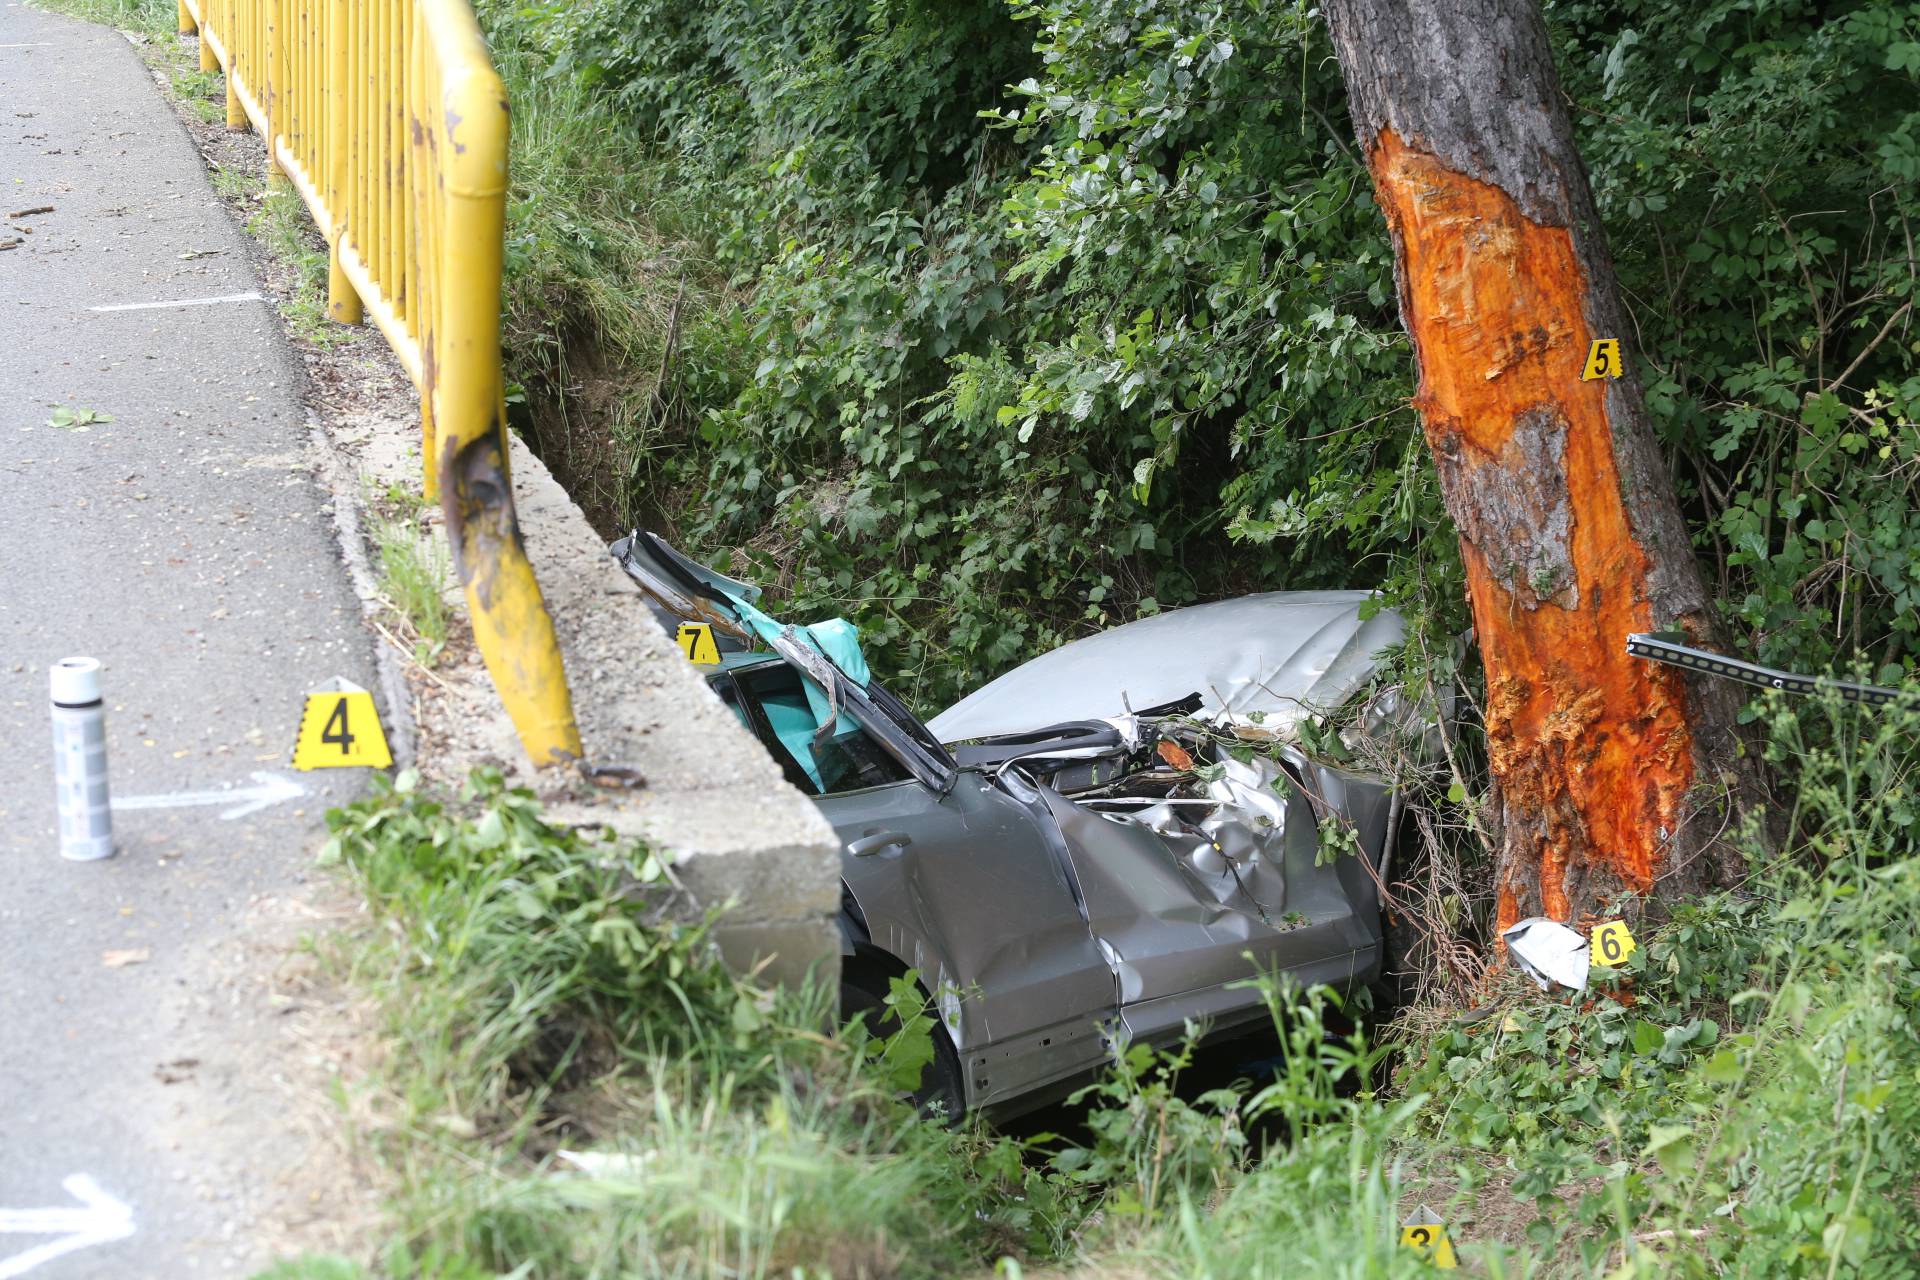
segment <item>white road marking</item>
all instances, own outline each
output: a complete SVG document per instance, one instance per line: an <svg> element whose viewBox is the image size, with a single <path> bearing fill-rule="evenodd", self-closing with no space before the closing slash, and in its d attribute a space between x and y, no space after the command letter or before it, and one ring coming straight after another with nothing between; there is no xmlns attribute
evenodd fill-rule
<svg viewBox="0 0 1920 1280"><path fill-rule="evenodd" d="M233 820L306 794L306 789L295 781L275 773L256 771L252 775L255 785L250 787L156 794L111 799L111 807L115 811L217 805L236 805L218 816L223 820Z"/></svg>
<svg viewBox="0 0 1920 1280"><path fill-rule="evenodd" d="M25 42L21 43L14 43L0 44L0 49L12 49L36 47L51 47L54 42Z"/></svg>
<svg viewBox="0 0 1920 1280"><path fill-rule="evenodd" d="M63 1180L62 1187L82 1204L81 1208L0 1209L0 1234L54 1235L60 1238L0 1261L0 1280L12 1280L48 1261L80 1249L121 1239L136 1233L131 1208L100 1188L90 1176L76 1173Z"/></svg>
<svg viewBox="0 0 1920 1280"><path fill-rule="evenodd" d="M88 310L95 312L114 312L172 308L252 301L264 301L263 296L257 290L240 293L210 297L139 303L115 304L89 307Z"/></svg>

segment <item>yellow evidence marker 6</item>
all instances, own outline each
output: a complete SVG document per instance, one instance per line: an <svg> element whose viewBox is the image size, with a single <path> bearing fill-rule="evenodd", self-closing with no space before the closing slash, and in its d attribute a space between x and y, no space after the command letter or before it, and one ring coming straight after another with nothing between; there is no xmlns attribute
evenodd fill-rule
<svg viewBox="0 0 1920 1280"><path fill-rule="evenodd" d="M1635 950L1636 944L1626 923L1620 920L1604 922L1593 930L1590 942L1590 961L1593 966L1610 967L1618 966Z"/></svg>
<svg viewBox="0 0 1920 1280"><path fill-rule="evenodd" d="M1621 360L1619 339L1599 339L1592 342L1582 376L1583 381L1621 377L1624 371Z"/></svg>
<svg viewBox="0 0 1920 1280"><path fill-rule="evenodd" d="M1402 1246L1419 1250L1437 1269L1457 1269L1458 1261L1444 1224L1435 1212L1422 1205L1410 1216L1401 1228L1400 1241Z"/></svg>
<svg viewBox="0 0 1920 1280"><path fill-rule="evenodd" d="M293 767L302 770L336 767L388 767L393 759L370 692L341 679L336 690L308 694L293 755Z"/></svg>
<svg viewBox="0 0 1920 1280"><path fill-rule="evenodd" d="M704 623L682 622L679 626L676 638L679 645L692 663L705 666L718 665L720 660L711 625Z"/></svg>

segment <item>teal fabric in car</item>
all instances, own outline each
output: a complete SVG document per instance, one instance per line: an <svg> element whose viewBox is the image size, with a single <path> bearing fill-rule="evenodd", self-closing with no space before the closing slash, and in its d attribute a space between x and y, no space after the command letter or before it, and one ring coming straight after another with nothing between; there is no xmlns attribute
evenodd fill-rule
<svg viewBox="0 0 1920 1280"><path fill-rule="evenodd" d="M783 694L763 699L762 705L773 730L822 794L829 790L837 778L826 777L813 749L814 736L822 726L834 719L834 738L863 733L857 721L842 711L835 720L828 693L803 672L798 672L804 699ZM859 646L857 628L845 618L835 618L792 629L863 690L871 680L871 671ZM764 641L770 643L788 628L738 595L726 592L736 614ZM844 771L844 756L833 752L834 772Z"/></svg>

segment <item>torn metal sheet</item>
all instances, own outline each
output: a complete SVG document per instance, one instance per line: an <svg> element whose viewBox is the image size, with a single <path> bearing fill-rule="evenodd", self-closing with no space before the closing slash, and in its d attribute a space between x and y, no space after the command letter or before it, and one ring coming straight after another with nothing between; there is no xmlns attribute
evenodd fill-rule
<svg viewBox="0 0 1920 1280"><path fill-rule="evenodd" d="M978 690L928 722L943 743L1022 733L1060 722L1100 718L1162 705L1198 693L1200 719L1243 721L1258 713L1262 727L1278 733L1306 718L1341 706L1372 678L1378 667L1374 654L1403 640L1404 621L1388 608L1362 619L1369 591L1267 593L1169 611L1078 640L1032 660Z"/></svg>
<svg viewBox="0 0 1920 1280"><path fill-rule="evenodd" d="M1543 917L1532 917L1518 922L1504 930L1501 936L1516 963L1545 991L1555 984L1577 991L1586 990L1590 966L1589 942L1585 937L1562 923Z"/></svg>

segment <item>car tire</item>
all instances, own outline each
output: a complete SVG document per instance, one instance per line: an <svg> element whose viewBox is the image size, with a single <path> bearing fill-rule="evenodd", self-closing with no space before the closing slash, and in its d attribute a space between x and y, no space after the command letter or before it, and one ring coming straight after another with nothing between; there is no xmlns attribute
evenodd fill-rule
<svg viewBox="0 0 1920 1280"><path fill-rule="evenodd" d="M919 1110L930 1118L939 1118L950 1124L957 1123L964 1114L964 1093L959 1059L946 1029L936 1021L931 1031L935 1058L923 1070L920 1086L910 1094ZM899 1030L898 1018L884 1004L890 983L888 975L876 969L849 963L844 969L839 990L840 1019L843 1024L865 1012L868 1032L880 1038Z"/></svg>

